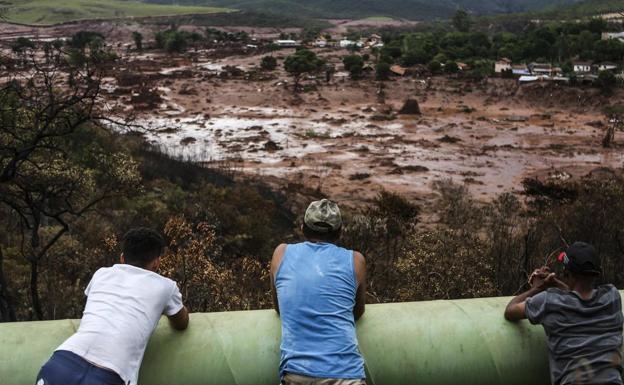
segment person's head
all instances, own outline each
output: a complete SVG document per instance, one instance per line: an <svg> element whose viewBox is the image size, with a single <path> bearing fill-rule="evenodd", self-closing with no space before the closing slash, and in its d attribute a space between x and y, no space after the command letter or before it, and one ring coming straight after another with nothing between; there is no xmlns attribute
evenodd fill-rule
<svg viewBox="0 0 624 385"><path fill-rule="evenodd" d="M563 281L571 288L578 284L593 285L602 272L601 263L598 253L592 245L582 242L575 242L559 255L558 260L563 266Z"/></svg>
<svg viewBox="0 0 624 385"><path fill-rule="evenodd" d="M124 236L123 240L121 262L150 270L156 270L161 256L165 248L165 242L162 236L157 232L148 228L141 227L130 230Z"/></svg>
<svg viewBox="0 0 624 385"><path fill-rule="evenodd" d="M342 227L342 218L340 210L336 203L326 199L312 202L307 209L304 218L302 229L304 236L307 240L334 243L340 238Z"/></svg>

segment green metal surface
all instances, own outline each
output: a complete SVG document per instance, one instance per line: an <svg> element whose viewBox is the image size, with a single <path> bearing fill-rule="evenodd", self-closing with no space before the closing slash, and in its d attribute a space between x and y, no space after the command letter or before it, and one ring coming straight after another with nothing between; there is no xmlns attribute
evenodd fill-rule
<svg viewBox="0 0 624 385"><path fill-rule="evenodd" d="M547 350L543 328L529 325L526 321L516 324L505 322L502 311L510 298L478 299L369 305L357 328L360 346L366 360L368 385L428 385L451 384L474 385L549 385ZM263 311L193 314L188 331L178 332L171 330L164 318L149 343L140 375L140 385L278 385L278 374L280 327L278 317L274 311ZM57 347L77 329L78 321L58 321L0 324L0 385L32 385L40 367Z"/></svg>

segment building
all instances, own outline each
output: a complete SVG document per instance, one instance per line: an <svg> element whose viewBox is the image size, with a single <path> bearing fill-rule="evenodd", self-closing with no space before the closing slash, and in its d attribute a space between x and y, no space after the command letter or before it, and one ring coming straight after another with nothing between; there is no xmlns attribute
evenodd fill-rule
<svg viewBox="0 0 624 385"><path fill-rule="evenodd" d="M276 40L274 43L280 47L283 48L294 48L299 46L300 45L297 41L293 40Z"/></svg>
<svg viewBox="0 0 624 385"><path fill-rule="evenodd" d="M325 48L329 45L328 44L327 40L323 39L318 39L314 42L314 46L318 48Z"/></svg>
<svg viewBox="0 0 624 385"><path fill-rule="evenodd" d="M513 70L512 69L512 63L511 59L503 58L501 59L495 63L495 73L500 73Z"/></svg>
<svg viewBox="0 0 624 385"><path fill-rule="evenodd" d="M364 45L363 44L362 42L345 39L344 39L339 42L340 49L341 48L351 48L356 47L360 48Z"/></svg>
<svg viewBox="0 0 624 385"><path fill-rule="evenodd" d="M597 71L615 71L618 69L618 65L614 63L610 62L604 62L596 65Z"/></svg>
<svg viewBox="0 0 624 385"><path fill-rule="evenodd" d="M617 39L621 41L622 42L624 42L624 32L603 32L602 35L602 40Z"/></svg>
<svg viewBox="0 0 624 385"><path fill-rule="evenodd" d="M532 74L534 75L551 76L553 72L553 68L551 64L549 63L538 63L534 62L529 65L529 68Z"/></svg>
<svg viewBox="0 0 624 385"><path fill-rule="evenodd" d="M574 72L578 74L581 73L591 73L592 69L592 64L588 62L574 62L573 65Z"/></svg>
<svg viewBox="0 0 624 385"><path fill-rule="evenodd" d="M515 64L517 65L512 65L512 71L513 75L520 76L528 76L532 74L529 70L528 66L525 64Z"/></svg>

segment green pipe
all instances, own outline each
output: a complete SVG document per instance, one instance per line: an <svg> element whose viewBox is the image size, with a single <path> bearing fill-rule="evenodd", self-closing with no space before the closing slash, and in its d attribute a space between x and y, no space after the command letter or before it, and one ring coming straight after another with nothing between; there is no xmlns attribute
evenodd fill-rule
<svg viewBox="0 0 624 385"><path fill-rule="evenodd" d="M364 317L357 323L360 347L365 357L369 385L426 385L451 384L474 385L549 385L547 350L544 333L540 326L532 326L526 321L516 324L504 321L503 310L510 298L486 298L482 299L456 300L368 305ZM278 385L280 326L277 314L270 310L258 311L193 314L187 332L172 331L164 318L149 343L140 374L140 385ZM0 324L0 385L32 385L41 366L59 345L76 330L79 321L65 320Z"/></svg>

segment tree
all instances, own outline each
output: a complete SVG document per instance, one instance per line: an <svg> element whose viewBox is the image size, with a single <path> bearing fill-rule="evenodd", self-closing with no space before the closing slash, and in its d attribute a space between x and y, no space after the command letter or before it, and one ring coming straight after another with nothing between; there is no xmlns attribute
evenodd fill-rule
<svg viewBox="0 0 624 385"><path fill-rule="evenodd" d="M345 70L349 72L352 79L357 79L361 77L363 71L364 65L364 59L359 55L348 55L343 58L343 63Z"/></svg>
<svg viewBox="0 0 624 385"><path fill-rule="evenodd" d="M600 71L597 82L600 87L605 94L610 94L617 83L617 79L614 74L610 71Z"/></svg>
<svg viewBox="0 0 624 385"><path fill-rule="evenodd" d="M444 71L447 73L451 74L455 74L459 72L459 68L458 64L454 61L447 61L444 66Z"/></svg>
<svg viewBox="0 0 624 385"><path fill-rule="evenodd" d="M264 56L261 60L261 68L266 71L271 71L277 68L277 61L275 57L271 56Z"/></svg>
<svg viewBox="0 0 624 385"><path fill-rule="evenodd" d="M155 35L156 46L161 49L165 49L169 53L181 53L186 51L188 47L188 41L191 40L191 36L188 32L175 30L176 29L171 29L157 32ZM195 34L198 36L200 34Z"/></svg>
<svg viewBox="0 0 624 385"><path fill-rule="evenodd" d="M472 21L470 16L465 10L461 10L456 11L455 15L453 17L453 25L457 31L466 33L470 31L472 25Z"/></svg>
<svg viewBox="0 0 624 385"><path fill-rule="evenodd" d="M608 125L603 139L602 144L604 148L610 148L615 140L615 131L624 131L624 105L617 105L615 106L611 106L605 109L604 113L608 120Z"/></svg>
<svg viewBox="0 0 624 385"><path fill-rule="evenodd" d="M36 48L36 43L31 40L25 37L19 37L12 43L11 44L11 48L13 52L18 54L23 52L27 50L31 50Z"/></svg>
<svg viewBox="0 0 624 385"><path fill-rule="evenodd" d="M378 62L376 66L376 74L377 80L384 81L384 80L388 80L391 73L391 66L389 63L383 62Z"/></svg>
<svg viewBox="0 0 624 385"><path fill-rule="evenodd" d="M287 57L284 62L284 68L294 79L294 91L297 92L302 75L315 73L322 69L325 63L322 59L318 58L314 52L306 49L299 49L293 54Z"/></svg>
<svg viewBox="0 0 624 385"><path fill-rule="evenodd" d="M141 51L143 47L142 45L143 41L143 36L140 32L136 31L132 33L133 41L134 39L135 45L137 50Z"/></svg>
<svg viewBox="0 0 624 385"><path fill-rule="evenodd" d="M90 31L79 31L71 37L67 44L72 48L77 49L83 51L88 47L92 49L97 49L102 47L106 38L101 33Z"/></svg>
<svg viewBox="0 0 624 385"><path fill-rule="evenodd" d="M429 72L430 70L432 74L438 74L441 72L442 68L442 66L440 62L433 60L428 65Z"/></svg>
<svg viewBox="0 0 624 385"><path fill-rule="evenodd" d="M83 54L83 58L76 63L69 60L65 52L50 45L43 54L36 52L27 57L28 65L22 70L11 73L12 78L0 90L0 189L0 208L11 217L20 240L17 252L30 266L30 290L31 305L36 319L43 319L44 315L39 297L39 264L49 251L69 230L73 222L105 200L122 193L128 187L138 182L136 166L128 157L112 148L103 148L94 140L99 122L111 120L100 108L105 104L100 99L102 65L100 52L94 51ZM0 272L0 304L7 303L6 281ZM82 44L85 40L74 41L77 48L87 46ZM5 254L0 249L0 258Z"/></svg>

